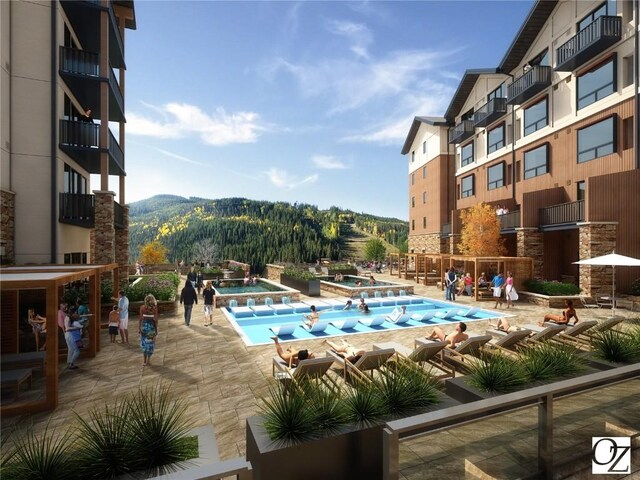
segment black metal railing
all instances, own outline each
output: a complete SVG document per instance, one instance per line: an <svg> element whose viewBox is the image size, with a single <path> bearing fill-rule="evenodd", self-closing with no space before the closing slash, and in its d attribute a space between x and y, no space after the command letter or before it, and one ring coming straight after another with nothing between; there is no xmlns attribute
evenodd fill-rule
<svg viewBox="0 0 640 480"><path fill-rule="evenodd" d="M452 228L451 230L451 225L450 223L448 224L443 224L441 234L443 235L447 235L451 234Z"/></svg>
<svg viewBox="0 0 640 480"><path fill-rule="evenodd" d="M110 89L113 91L116 101L121 112L124 112L124 100L123 95L118 82L113 68L110 68L109 77L109 81Z"/></svg>
<svg viewBox="0 0 640 480"><path fill-rule="evenodd" d="M114 227L119 229L123 229L125 228L125 224L124 209L119 203L114 201Z"/></svg>
<svg viewBox="0 0 640 480"><path fill-rule="evenodd" d="M118 142L110 130L109 133L109 153L115 160L117 162L121 169L124 169L124 154Z"/></svg>
<svg viewBox="0 0 640 480"><path fill-rule="evenodd" d="M557 63L556 70L572 70L581 65L621 39L622 35L622 19L618 16L601 16L596 19L590 24L578 32L572 38L556 49L556 53Z"/></svg>
<svg viewBox="0 0 640 480"><path fill-rule="evenodd" d="M507 112L507 98L493 98L488 102L477 110L474 115L474 127L485 127L502 116Z"/></svg>
<svg viewBox="0 0 640 480"><path fill-rule="evenodd" d="M89 148L99 148L99 131L100 125L89 122L85 122L69 120L60 120L60 143L65 146Z"/></svg>
<svg viewBox="0 0 640 480"><path fill-rule="evenodd" d="M500 221L502 231L503 230L508 230L518 228L521 226L520 214L520 210L515 210L508 213L501 215L498 217Z"/></svg>
<svg viewBox="0 0 640 480"><path fill-rule="evenodd" d="M579 201L564 203L542 208L539 211L539 225L544 226L570 224L584 221L584 200L579 200Z"/></svg>
<svg viewBox="0 0 640 480"><path fill-rule="evenodd" d="M508 104L520 104L551 85L551 67L535 65L521 76L515 79L508 87Z"/></svg>
<svg viewBox="0 0 640 480"><path fill-rule="evenodd" d="M108 10L110 19L114 33L114 37L118 46L120 52L124 57L124 45L119 28L117 19L114 12L112 3L110 2L109 8Z"/></svg>
<svg viewBox="0 0 640 480"><path fill-rule="evenodd" d="M455 144L460 143L474 134L474 125L473 120L464 120L451 129L449 133L449 143Z"/></svg>
<svg viewBox="0 0 640 480"><path fill-rule="evenodd" d="M99 77L99 55L96 53L68 47L60 46L60 68L62 72L82 75L86 75L94 77Z"/></svg>
<svg viewBox="0 0 640 480"><path fill-rule="evenodd" d="M66 193L59 193L59 220L60 222L88 228L93 228L95 221L95 199L94 195L88 194Z"/></svg>

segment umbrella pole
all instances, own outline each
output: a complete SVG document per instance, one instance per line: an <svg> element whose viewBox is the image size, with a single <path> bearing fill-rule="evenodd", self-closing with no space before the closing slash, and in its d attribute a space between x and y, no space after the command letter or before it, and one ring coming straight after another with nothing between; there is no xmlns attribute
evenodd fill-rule
<svg viewBox="0 0 640 480"><path fill-rule="evenodd" d="M615 265L613 265L612 286L612 314L615 318L616 298L615 294L616 276L616 269Z"/></svg>

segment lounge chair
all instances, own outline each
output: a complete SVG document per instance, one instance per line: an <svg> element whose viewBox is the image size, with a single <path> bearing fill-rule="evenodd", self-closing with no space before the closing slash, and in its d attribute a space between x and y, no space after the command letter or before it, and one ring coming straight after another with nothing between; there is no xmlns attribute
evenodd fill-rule
<svg viewBox="0 0 640 480"><path fill-rule="evenodd" d="M230 307L229 309L233 314L236 319L240 318L244 318L253 317L254 313L251 307L245 307L247 306L239 307L235 306L237 307Z"/></svg>
<svg viewBox="0 0 640 480"><path fill-rule="evenodd" d="M600 306L596 301L589 297L581 296L580 295L580 300L584 308L600 308Z"/></svg>
<svg viewBox="0 0 640 480"><path fill-rule="evenodd" d="M345 380L352 378L361 381L369 381L373 371L378 369L383 365L395 354L395 349L387 349L367 351L354 363L352 363L333 350L327 350L327 357L331 357L343 372Z"/></svg>
<svg viewBox="0 0 640 480"><path fill-rule="evenodd" d="M614 316L600 322L592 329L597 332L600 332L611 329L624 321L624 317Z"/></svg>
<svg viewBox="0 0 640 480"><path fill-rule="evenodd" d="M364 325L370 327L379 326L383 324L386 320L385 316L379 315L378 316L368 319L359 319L359 322Z"/></svg>
<svg viewBox="0 0 640 480"><path fill-rule="evenodd" d="M411 318L409 314L403 314L394 320L393 320L389 318L387 320L391 323L393 323L399 325L407 323Z"/></svg>
<svg viewBox="0 0 640 480"><path fill-rule="evenodd" d="M481 310L477 307L473 307L466 311L467 312L460 311L459 314L461 316L467 317L467 318L475 316Z"/></svg>
<svg viewBox="0 0 640 480"><path fill-rule="evenodd" d="M614 305L612 300L611 297L596 297L596 302L599 308L613 308Z"/></svg>
<svg viewBox="0 0 640 480"><path fill-rule="evenodd" d="M277 314L289 314L294 312L294 309L288 305L278 304L274 304L269 307Z"/></svg>
<svg viewBox="0 0 640 480"><path fill-rule="evenodd" d="M590 330L597 326L598 322L594 319L589 321L583 321L568 327L552 338L554 340L570 342L574 344L578 343L582 345L590 344L589 339L593 337L587 333ZM545 327L538 327L538 331L540 331ZM544 324L548 326L552 324Z"/></svg>
<svg viewBox="0 0 640 480"><path fill-rule="evenodd" d="M358 323L358 318L352 318L354 319L350 319L342 321L331 321L330 324L337 328L341 330L347 330L355 328L355 327L359 322Z"/></svg>
<svg viewBox="0 0 640 480"><path fill-rule="evenodd" d="M256 306L248 307L253 311L256 316L263 316L272 315L275 313L273 309L269 306L263 305L258 305L260 306Z"/></svg>
<svg viewBox="0 0 640 480"><path fill-rule="evenodd" d="M274 356L272 363L272 372L274 377L281 379L290 379L296 381L309 378L316 379L323 377L334 362L333 358L322 357L320 358L311 358L300 361L296 367L292 367L280 357Z"/></svg>
<svg viewBox="0 0 640 480"><path fill-rule="evenodd" d="M567 325L551 324L541 329L538 325L525 325L524 328L534 331L533 335L529 337L527 341L540 342L548 340L567 328Z"/></svg>
<svg viewBox="0 0 640 480"><path fill-rule="evenodd" d="M444 364L442 360L443 349L447 346L448 342L444 341L431 341L427 343L421 343L413 350L403 345L396 342L386 342L378 344L374 344L374 349L379 350L392 348L400 357L422 365L427 364L440 370L445 373L437 378L454 377L455 371Z"/></svg>
<svg viewBox="0 0 640 480"><path fill-rule="evenodd" d="M310 305L302 302L292 302L294 303L289 303L289 306L293 309L295 313L309 313L310 311Z"/></svg>
<svg viewBox="0 0 640 480"><path fill-rule="evenodd" d="M317 321L317 322L310 327L309 328L306 324L302 326L310 333L317 333L324 332L330 323L327 321Z"/></svg>
<svg viewBox="0 0 640 480"><path fill-rule="evenodd" d="M529 329L521 329L507 333L501 330L494 329L486 330L486 334L496 338L491 340L486 346L512 351L522 344L533 332Z"/></svg>
<svg viewBox="0 0 640 480"><path fill-rule="evenodd" d="M430 320L435 317L435 316L438 311L436 310L427 310L426 312L422 313L418 313L411 315L411 319L422 322Z"/></svg>
<svg viewBox="0 0 640 480"><path fill-rule="evenodd" d="M280 326L270 327L270 329L275 335L279 337L283 336L292 335L294 331L297 326L297 324L287 324Z"/></svg>
<svg viewBox="0 0 640 480"><path fill-rule="evenodd" d="M458 309L451 309L443 313L440 312L436 313L435 317L437 318L446 319L450 319L457 315L458 313Z"/></svg>
<svg viewBox="0 0 640 480"><path fill-rule="evenodd" d="M489 342L492 338L491 335L483 335L481 336L473 336L462 342L453 349L449 348L444 349L444 361L455 367L453 368L467 369L470 364L469 358L475 358L483 346ZM433 343L433 340L425 339L416 339L415 342L416 347L425 344Z"/></svg>

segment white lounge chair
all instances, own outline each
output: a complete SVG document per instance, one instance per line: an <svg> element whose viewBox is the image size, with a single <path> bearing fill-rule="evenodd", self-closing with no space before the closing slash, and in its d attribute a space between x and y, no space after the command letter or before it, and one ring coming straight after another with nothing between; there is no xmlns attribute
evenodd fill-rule
<svg viewBox="0 0 640 480"><path fill-rule="evenodd" d="M386 320L385 316L379 315L372 318L363 319L359 319L359 322L364 325L370 327L379 326L383 324Z"/></svg>
<svg viewBox="0 0 640 480"><path fill-rule="evenodd" d="M346 330L353 329L359 322L358 323L358 318L352 318L354 319L350 319L342 321L333 321L329 323L340 330Z"/></svg>
<svg viewBox="0 0 640 480"><path fill-rule="evenodd" d="M297 326L297 324L287 324L280 326L270 327L270 329L275 335L279 337L283 336L292 335L294 331Z"/></svg>
<svg viewBox="0 0 640 480"><path fill-rule="evenodd" d="M442 361L442 351L449 343L445 341L429 341L431 342L421 343L412 350L405 346L396 342L386 342L372 345L376 350L389 349L394 349L401 359L402 358L412 361L419 364L428 364L439 369L446 373L443 375L439 375L438 378L450 377L454 375L454 370L446 366Z"/></svg>
<svg viewBox="0 0 640 480"><path fill-rule="evenodd" d="M308 325L303 325L303 329L304 328L310 333L317 333L324 332L330 323L327 321L318 321L310 327L306 326Z"/></svg>
<svg viewBox="0 0 640 480"><path fill-rule="evenodd" d="M467 312L460 311L459 314L461 316L467 317L467 318L475 316L480 310L478 307L473 307L466 311Z"/></svg>
<svg viewBox="0 0 640 480"><path fill-rule="evenodd" d="M422 313L416 313L411 316L412 319L417 321L421 321L421 322L430 320L435 317L435 316L438 311L436 310L427 310L426 312Z"/></svg>
<svg viewBox="0 0 640 480"><path fill-rule="evenodd" d="M294 312L294 309L288 305L278 304L274 304L269 307L277 314L289 314Z"/></svg>
<svg viewBox="0 0 640 480"><path fill-rule="evenodd" d="M437 318L446 319L450 319L457 315L458 313L458 309L452 309L442 313L436 313L435 317Z"/></svg>
<svg viewBox="0 0 640 480"><path fill-rule="evenodd" d="M600 308L600 306L596 301L589 297L584 296L580 296L580 300L584 308Z"/></svg>
<svg viewBox="0 0 640 480"><path fill-rule="evenodd" d="M248 307L253 311L255 315L259 316L263 316L272 315L275 313L273 309L269 306L261 305L259 306L254 306Z"/></svg>

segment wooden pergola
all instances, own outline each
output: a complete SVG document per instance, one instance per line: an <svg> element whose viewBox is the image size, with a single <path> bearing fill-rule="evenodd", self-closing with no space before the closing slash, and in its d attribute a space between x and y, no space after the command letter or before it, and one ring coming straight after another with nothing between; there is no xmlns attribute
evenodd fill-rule
<svg viewBox="0 0 640 480"><path fill-rule="evenodd" d="M449 265L448 261L449 261L450 254L435 254L425 253L419 255L420 263L422 264L421 269L424 273L424 277L417 277L416 281L424 285L436 284L443 279L444 271Z"/></svg>
<svg viewBox="0 0 640 480"><path fill-rule="evenodd" d="M72 282L88 280L88 299L89 309L96 316L90 317L88 331L89 342L80 357L93 358L100 349L100 278L103 273L112 272L114 285L119 285L119 265L114 263L105 265L50 265L5 267L0 269L0 286L2 313L0 318L1 330L0 338L3 354L20 354L20 320L20 291L43 290L47 333L45 343L46 348L44 373L45 377L45 397L40 401L16 402L9 405L1 405L0 414L9 415L40 412L55 409L58 403L58 383L60 350L57 321L59 301L64 291L64 286Z"/></svg>

